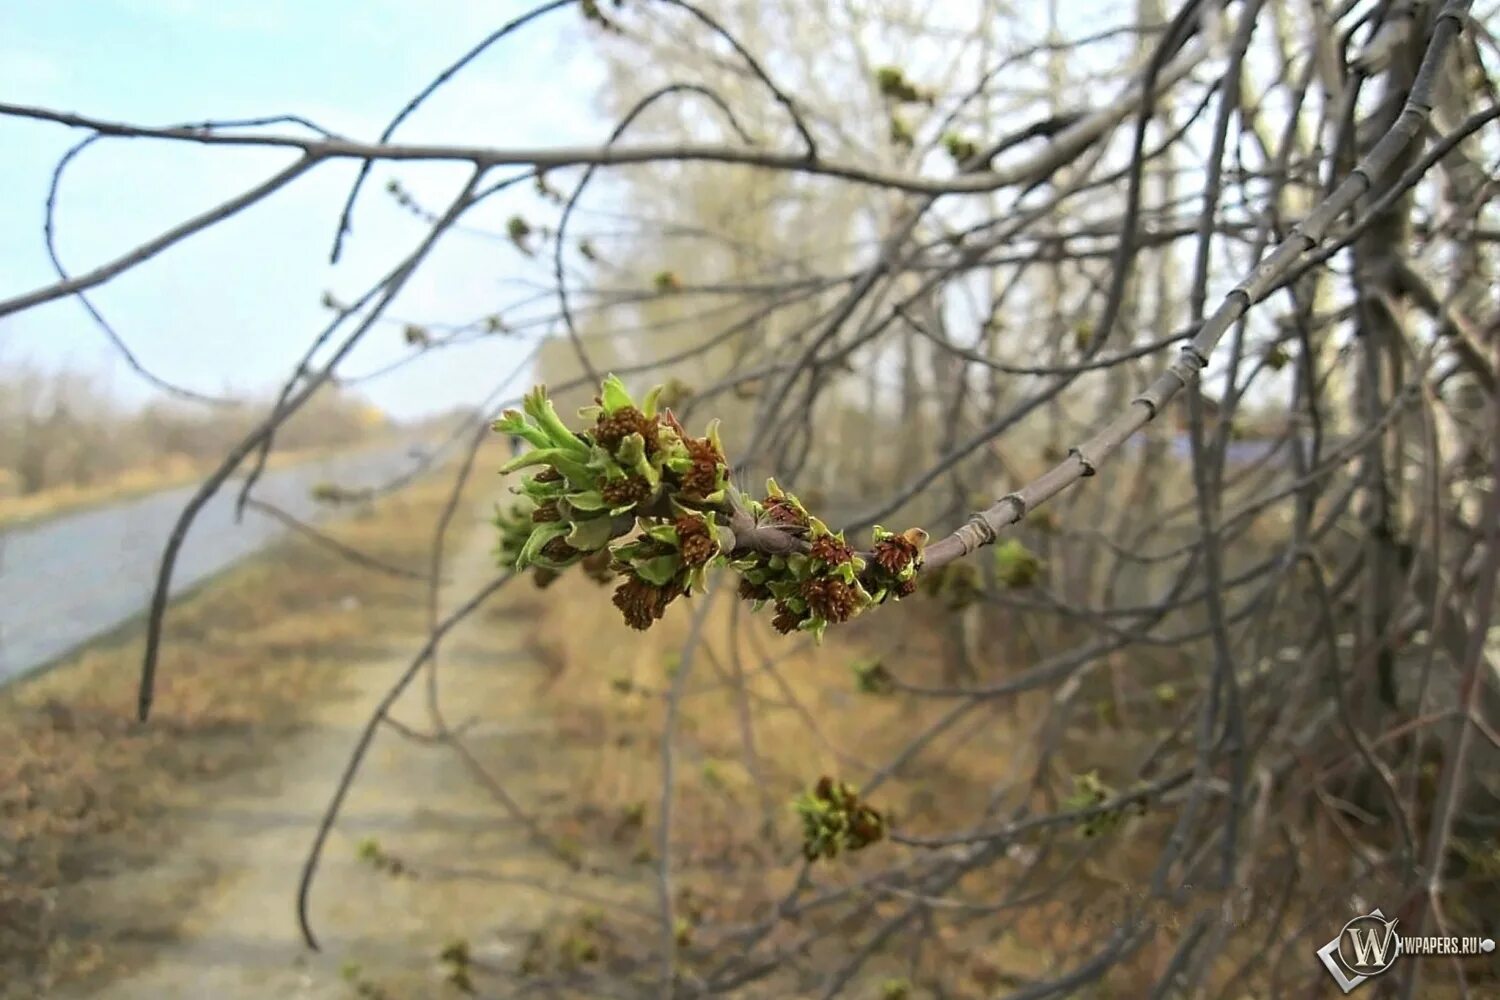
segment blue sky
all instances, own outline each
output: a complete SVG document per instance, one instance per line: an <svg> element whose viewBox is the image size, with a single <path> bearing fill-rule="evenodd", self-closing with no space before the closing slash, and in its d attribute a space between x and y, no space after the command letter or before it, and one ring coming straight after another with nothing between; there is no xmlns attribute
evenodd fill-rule
<svg viewBox="0 0 1500 1000"><path fill-rule="evenodd" d="M145 124L297 113L350 137L374 140L390 116L441 68L530 2L460 0L316 2L281 0L13 0L0 9L0 99ZM328 314L320 303L325 290L352 297L417 243L425 228L394 205L382 188L394 176L429 206L441 207L467 176L462 168L435 165L377 169L355 216L355 237L339 266L327 264L329 244L355 165L331 163L230 221L194 238L95 292L94 300L147 366L168 379L204 392L258 392L275 385ZM594 103L604 75L576 9L564 9L486 54L397 132L397 140L526 146L598 142L609 132ZM290 160L285 152L207 149L143 139L98 142L69 169L59 198L58 239L63 261L73 271L85 270L261 180ZM43 239L43 205L53 164L84 132L0 117L0 299L52 281ZM502 242L452 233L395 304L391 314L424 322L470 321L518 298L514 280L547 281L546 269ZM0 366L23 364L97 371L123 400L148 400L154 391L118 361L77 302L64 300L0 321ZM366 386L366 395L395 415L410 416L477 399L525 354L529 344L492 339L433 355ZM467 218L467 223L501 231L513 211L540 221L545 211L527 184ZM377 329L344 371L368 372L408 353L398 326Z"/></svg>

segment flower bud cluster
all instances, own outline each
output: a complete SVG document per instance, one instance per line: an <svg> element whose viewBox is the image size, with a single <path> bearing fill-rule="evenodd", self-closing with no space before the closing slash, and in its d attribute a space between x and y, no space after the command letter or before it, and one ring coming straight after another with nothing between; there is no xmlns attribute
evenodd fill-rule
<svg viewBox="0 0 1500 1000"><path fill-rule="evenodd" d="M779 528L806 540L806 551L771 553L751 551L740 554L731 564L742 576L740 594L757 608L770 601L774 604L773 626L784 634L802 629L820 637L828 624L846 622L872 603L872 597L860 581L866 562L847 544L842 533L835 533L808 512L794 495L784 492L773 479L767 483L767 496L762 500L744 500L744 504L758 526Z"/></svg>
<svg viewBox="0 0 1500 1000"><path fill-rule="evenodd" d="M773 625L782 632L807 631L820 638L828 624L846 622L869 606L912 594L927 534L916 528L900 534L877 527L869 556L857 552L772 480L760 501L742 496L731 484L716 421L702 438L689 434L669 409L660 408L660 386L638 405L616 376L605 378L595 404L580 411L585 430L573 431L558 417L544 387L537 387L494 425L496 430L523 439L533 447L506 464L501 472L528 472L517 488L524 502L495 515L500 537L497 558L503 566L536 572L540 584L580 561L595 575L607 569L619 581L613 601L631 628L648 629L675 599L704 589L709 568L728 564L741 574L740 595L756 604L774 603ZM733 525L743 528L747 522L785 541L767 552L737 538Z"/></svg>
<svg viewBox="0 0 1500 1000"><path fill-rule="evenodd" d="M859 798L857 787L824 775L815 787L799 796L792 805L803 822L803 854L810 862L821 858L834 859L842 850L855 851L860 850L882 839L886 830L886 819L881 813Z"/></svg>
<svg viewBox="0 0 1500 1000"><path fill-rule="evenodd" d="M496 518L502 533L501 556L512 568L556 572L585 560L597 573L603 559L620 582L613 600L631 626L643 629L658 620L672 599L702 588L708 566L733 547L733 536L716 512L723 507L728 473L715 426L703 437L690 436L670 412L658 409L659 388L638 405L617 377L605 379L595 405L579 411L588 429L574 432L558 417L542 386L525 396L522 410L507 411L494 429L523 438L533 447L502 467L502 472L533 470L516 488L531 503L530 524L522 531L514 515Z"/></svg>

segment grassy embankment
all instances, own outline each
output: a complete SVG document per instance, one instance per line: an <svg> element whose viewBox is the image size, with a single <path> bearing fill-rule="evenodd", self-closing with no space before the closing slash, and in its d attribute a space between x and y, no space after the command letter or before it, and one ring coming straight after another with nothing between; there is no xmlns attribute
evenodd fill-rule
<svg viewBox="0 0 1500 1000"><path fill-rule="evenodd" d="M61 484L27 495L0 495L0 530L32 526L60 516L124 501L200 481L213 469L212 464L174 455L146 465L131 468L87 485ZM391 443L394 439L376 438L359 444L272 453L267 463L267 469L281 469L330 455L374 449Z"/></svg>

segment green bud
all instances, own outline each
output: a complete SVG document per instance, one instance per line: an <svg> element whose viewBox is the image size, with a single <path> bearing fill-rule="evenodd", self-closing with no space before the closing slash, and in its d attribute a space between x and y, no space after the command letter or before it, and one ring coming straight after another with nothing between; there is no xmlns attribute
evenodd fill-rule
<svg viewBox="0 0 1500 1000"><path fill-rule="evenodd" d="M555 448L542 448L528 451L504 464L499 471L504 475L524 468L541 465L551 465L570 481L576 483L585 483L593 480L588 467L578 460L578 455L565 449Z"/></svg>
<svg viewBox="0 0 1500 1000"><path fill-rule="evenodd" d="M620 410L634 406L634 402L620 379L613 374L609 374L603 381L601 385L601 398L604 414L611 415Z"/></svg>
<svg viewBox="0 0 1500 1000"><path fill-rule="evenodd" d="M569 451L581 458L588 453L589 446L570 430L559 418L551 401L547 396L545 386L538 385L523 398L524 411L536 421L551 440L551 446Z"/></svg>
<svg viewBox="0 0 1500 1000"><path fill-rule="evenodd" d="M641 413L649 419L657 415L661 398L665 389L664 385L658 384L649 390L641 406Z"/></svg>
<svg viewBox="0 0 1500 1000"><path fill-rule="evenodd" d="M615 459L622 468L643 476L655 487L659 481L659 474L646 458L644 438L638 433L631 433L622 439L615 455Z"/></svg>
<svg viewBox="0 0 1500 1000"><path fill-rule="evenodd" d="M551 440L539 427L531 423L522 412L513 409L504 411L501 418L492 424L492 429L496 432L520 436L535 448L547 448L551 446Z"/></svg>
<svg viewBox="0 0 1500 1000"><path fill-rule="evenodd" d="M857 689L863 693L880 695L889 694L894 690L893 679L882 661L878 659L857 660L849 666L854 675Z"/></svg>
<svg viewBox="0 0 1500 1000"><path fill-rule="evenodd" d="M1011 538L996 547L994 556L997 573L1000 579L1008 588L1019 589L1031 586L1039 577L1042 567L1040 559L1032 553L1019 540Z"/></svg>

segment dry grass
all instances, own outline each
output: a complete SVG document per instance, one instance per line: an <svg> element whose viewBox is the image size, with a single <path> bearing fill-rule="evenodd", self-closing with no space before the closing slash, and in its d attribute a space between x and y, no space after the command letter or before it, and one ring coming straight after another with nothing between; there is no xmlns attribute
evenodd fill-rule
<svg viewBox="0 0 1500 1000"><path fill-rule="evenodd" d="M0 487L0 529L17 528L38 523L52 518L197 482L211 471L217 462L196 461L181 454L161 456L148 464L127 469L86 485L67 483L56 485L28 495L13 495ZM333 448L317 448L273 453L267 464L269 470L287 467L335 452L347 454L354 450L346 445ZM6 472L0 469L0 484L4 483ZM374 440L369 446L375 447L379 442Z"/></svg>
<svg viewBox="0 0 1500 1000"><path fill-rule="evenodd" d="M147 466L133 468L88 485L62 484L27 495L10 495L0 491L0 527L16 527L41 521L56 516L185 484L207 471L203 465L184 456L174 455Z"/></svg>
<svg viewBox="0 0 1500 1000"><path fill-rule="evenodd" d="M737 601L723 594L707 614L702 645L686 678L678 726L672 852L678 911L692 924L743 925L756 921L792 886L800 866L799 825L789 801L825 773L861 784L954 706L952 701L860 693L851 665L879 656L907 682L935 686L954 681L958 620L925 597L901 603L830 633L822 646L775 635L762 615L730 628ZM1004 858L964 878L955 895L991 905L1014 893L1049 892L1050 902L997 913L933 910L926 931L922 969L941 972L958 996L987 996L1069 969L1091 957L1130 907L1150 906L1164 929L1090 996L1142 996L1167 967L1187 922L1207 904L1202 892L1181 909L1145 901L1144 890L1174 817L1150 812L1097 839L1065 826L1033 835ZM581 845L648 868L656 862L666 698L693 618L693 606L675 606L662 622L642 635L623 626L606 590L573 573L545 591L515 598L528 606L536 655L550 666L543 694L565 741L577 798L567 835ZM971 828L999 787L1007 787L993 818L1026 803L1035 815L1057 811L1074 775L1093 770L1115 788L1130 784L1128 770L1182 705L1163 703L1152 690L1158 675L1178 678L1177 699L1190 698L1191 649L1147 663L1112 658L1084 678L1042 788L1031 783L1052 689L981 705L940 736L871 796L904 834L937 835ZM967 627L986 638L976 670L991 683L1032 666L1039 656L1019 634L1044 632L999 610ZM818 867L817 880L825 886L844 885L923 853L887 843ZM826 971L842 964L873 923L899 914L910 901L892 895L874 901L862 923L841 927L814 958ZM871 995L882 978L907 976L911 935L898 935L893 951L874 960L852 995ZM1217 900L1249 926L1272 913L1259 897L1280 887L1259 886L1256 897ZM1256 947L1259 931L1248 929L1226 948L1229 962ZM821 926L815 914L770 939L785 944ZM778 982L764 996L779 996L797 988ZM691 941L710 953L714 942L702 934ZM1335 882L1337 864L1321 869Z"/></svg>
<svg viewBox="0 0 1500 1000"><path fill-rule="evenodd" d="M159 810L169 784L234 768L297 724L300 708L334 688L343 665L378 654L388 637L420 630L418 585L370 574L299 542L246 565L175 609L156 721L144 729L130 721L139 636L128 634L98 646L57 671L7 693L0 723L0 981L22 982L77 957L58 953L47 914L57 892L96 859L107 835L139 829ZM800 864L798 823L787 804L825 772L860 783L951 707L947 701L862 694L850 666L879 655L910 683L939 684L954 680L955 622L926 598L903 602L832 633L821 647L773 634L763 616L731 628L737 604L724 594L712 605L685 683L677 734L672 858L689 963L714 950L711 926L755 921L791 884ZM565 775L567 810L541 809L557 843L588 857L630 866L649 884L659 832L664 694L673 682L699 596L644 635L625 628L601 587L571 573L546 592L520 587L486 613L528 623L540 677L536 699L557 730L545 753L551 778ZM1017 888L1032 851L1045 852L1036 878L1062 877L1052 903L997 916L935 910L923 934L925 969L941 968L961 996L1000 995L1019 977L1045 976L1088 957L1125 903L1136 899L1166 835L1170 817L1148 814L1110 836L1086 841L1073 829L1057 830L964 880L957 893L992 904ZM981 706L944 734L872 796L906 834L947 833L971 825L997 786L1013 782L1000 811L1028 801L1038 813L1060 808L1053 793L1032 786L1036 723L1047 715L1049 691ZM1047 784L1065 789L1072 773L1124 767L1172 710L1153 701L1154 671L1190 675L1191 663L1108 663L1086 680ZM340 539L403 565L418 565L443 484L431 482L338 529ZM990 681L1033 665L1036 630L1000 611L973 629L987 638L977 670ZM1166 966L1179 935L1165 932L1110 978L1108 996L1139 996ZM884 843L816 870L823 885L845 884L921 853ZM609 927L610 951L636 955L654 932L648 922ZM882 977L906 975L905 953L876 959L853 995L870 995ZM813 959L828 969L842 962L865 927L847 926ZM576 920L548 930L546 972L579 941ZM872 902L869 920L894 917L908 902L892 895ZM772 939L784 943L821 926L814 914ZM1314 829L1311 852L1326 858L1340 852ZM801 995L773 983L767 996ZM1183 914L1158 913L1169 930Z"/></svg>
<svg viewBox="0 0 1500 1000"><path fill-rule="evenodd" d="M141 628L134 625L88 648L41 676L12 686L0 694L0 981L25 992L72 959L58 951L54 908L60 892L121 843L119 837L143 831L161 811L172 785L219 773L264 756L265 748L298 725L304 706L335 689L344 666L377 655L392 637L420 630L422 583L363 570L308 542L293 539L249 561L178 603L170 615L153 721L143 727L134 721L134 688L139 665ZM338 539L398 565L422 569L431 525L449 486L435 477L335 527ZM152 850L163 851L166 832L154 824Z"/></svg>
<svg viewBox="0 0 1500 1000"><path fill-rule="evenodd" d="M941 684L952 644L924 621L934 606L919 600L883 609L881 615L829 634L822 646L775 635L764 620L745 621L732 642L732 601L722 596L708 614L703 645L685 682L678 732L672 852L680 912L692 923L738 924L764 915L766 906L791 886L800 865L800 827L788 803L823 773L861 782L952 706L947 702L860 693L852 664L879 655L898 668L906 681ZM665 700L692 617L692 609L680 606L644 635L621 624L604 589L572 575L527 602L535 604L537 654L553 665L546 696L567 744L580 795L570 836L643 864L653 863L658 826ZM969 714L872 797L908 833L932 833L957 828L1001 779L1027 774L1034 761L1024 742L1029 698ZM967 972L975 989L996 984L996 968L1038 975L1084 932L1026 921L1002 941L977 941L954 926L933 938L931 960ZM892 863L903 850L885 843L822 868L818 876L829 884L844 884ZM1013 867L1007 862L975 881L974 889L995 889ZM905 904L894 897L875 904L873 918L889 917ZM876 962L874 981L905 969ZM1080 894L1099 880L1079 879Z"/></svg>

